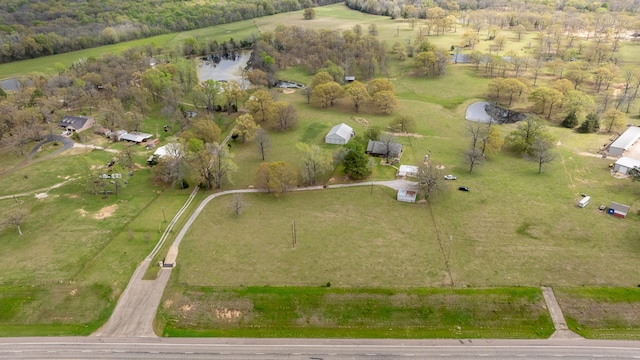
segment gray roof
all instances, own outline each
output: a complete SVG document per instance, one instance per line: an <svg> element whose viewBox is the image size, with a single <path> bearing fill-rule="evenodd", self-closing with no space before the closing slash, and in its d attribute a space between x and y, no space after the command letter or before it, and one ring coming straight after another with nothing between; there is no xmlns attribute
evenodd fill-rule
<svg viewBox="0 0 640 360"><path fill-rule="evenodd" d="M349 126L343 123L340 124L336 125L329 131L329 132L326 137L331 137L334 135L336 135L341 138L345 140L349 140L350 139L353 132L353 129Z"/></svg>
<svg viewBox="0 0 640 360"><path fill-rule="evenodd" d="M615 202L611 202L609 208L613 209L617 212L627 214L630 208L630 206L625 205Z"/></svg>
<svg viewBox="0 0 640 360"><path fill-rule="evenodd" d="M67 128L72 128L76 130L83 128L88 120L92 118L84 116L83 116L65 116L58 124L59 126Z"/></svg>
<svg viewBox="0 0 640 360"><path fill-rule="evenodd" d="M614 141L609 147L620 148L626 150L637 140L640 138L640 127L630 126L627 130Z"/></svg>
<svg viewBox="0 0 640 360"><path fill-rule="evenodd" d="M381 155L386 156L387 149L386 145L382 142L378 141L369 140L366 152L375 155ZM398 143L390 143L389 155L392 157L397 157L401 154L402 150L402 145Z"/></svg>

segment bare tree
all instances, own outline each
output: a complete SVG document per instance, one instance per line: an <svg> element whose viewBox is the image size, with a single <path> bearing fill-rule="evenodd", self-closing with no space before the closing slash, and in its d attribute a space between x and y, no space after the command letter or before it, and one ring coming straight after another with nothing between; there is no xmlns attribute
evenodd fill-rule
<svg viewBox="0 0 640 360"><path fill-rule="evenodd" d="M238 218L247 205L248 204L244 201L243 196L241 193L235 193L232 198L228 204L228 206L233 212L236 218Z"/></svg>
<svg viewBox="0 0 640 360"><path fill-rule="evenodd" d="M237 166L232 160L233 156L229 152L226 146L219 145L215 143L211 145L207 144L207 150L212 156L210 163L210 170L215 188L220 189L224 182L231 182L231 173L237 171Z"/></svg>
<svg viewBox="0 0 640 360"><path fill-rule="evenodd" d="M393 134L384 132L379 136L378 140L382 145L382 155L384 155L387 163L390 163L390 159L394 151L394 148L398 147L396 138Z"/></svg>
<svg viewBox="0 0 640 360"><path fill-rule="evenodd" d="M270 146L270 139L266 130L260 128L257 130L256 137L256 142L258 149L259 150L263 161L265 160L265 154L268 149Z"/></svg>
<svg viewBox="0 0 640 360"><path fill-rule="evenodd" d="M469 165L469 173L471 173L475 167L484 163L485 159L482 150L476 147L471 147L465 152L464 157L465 162Z"/></svg>
<svg viewBox="0 0 640 360"><path fill-rule="evenodd" d="M428 200L436 191L441 191L444 183L444 178L441 171L434 166L432 166L425 164L420 164L418 171L418 184L420 193Z"/></svg>
<svg viewBox="0 0 640 360"><path fill-rule="evenodd" d="M541 136L536 138L533 144L527 157L530 161L534 161L538 163L538 175L542 172L543 165L554 161L556 157L556 153L553 151L555 147L555 140L549 136Z"/></svg>
<svg viewBox="0 0 640 360"><path fill-rule="evenodd" d="M13 211L9 214L8 215L6 221L5 219L5 224L9 226L16 226L18 231L19 236L22 236L23 234L21 230L21 225L23 222L27 214L25 210L21 209L20 209Z"/></svg>

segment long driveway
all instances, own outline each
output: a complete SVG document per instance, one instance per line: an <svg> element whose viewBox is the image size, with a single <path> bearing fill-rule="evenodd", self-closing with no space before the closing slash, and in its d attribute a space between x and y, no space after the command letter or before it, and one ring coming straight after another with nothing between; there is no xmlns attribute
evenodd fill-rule
<svg viewBox="0 0 640 360"><path fill-rule="evenodd" d="M171 268L162 268L156 280L143 280L143 277L149 266L159 266L151 263L152 256L148 256L137 268L124 291L120 297L112 315L106 324L92 335L103 337L152 337L156 336L153 330L153 322L165 288L171 273ZM177 255L180 243L189 229L209 202L218 197L230 194L241 193L255 193L265 191L258 189L243 189L241 190L231 190L212 194L203 200L182 228L171 245L171 250ZM393 180L389 181L371 181L359 183L333 185L326 188L319 186L297 188L292 191L326 191L335 188L341 188L357 186L386 186L397 190L401 188L417 188L416 183L404 180ZM163 239L170 229L184 211L179 211L165 232ZM195 192L191 195L195 196Z"/></svg>

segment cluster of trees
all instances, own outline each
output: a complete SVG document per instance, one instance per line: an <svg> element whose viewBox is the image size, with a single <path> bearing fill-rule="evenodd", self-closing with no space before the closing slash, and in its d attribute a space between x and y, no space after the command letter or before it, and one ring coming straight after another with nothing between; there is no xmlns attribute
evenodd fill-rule
<svg viewBox="0 0 640 360"><path fill-rule="evenodd" d="M547 130L542 120L534 116L530 116L524 121L519 122L516 129L506 136L504 142L505 147L514 153L522 155L526 159L538 163L538 173L541 173L544 165L553 161L556 157L555 149L557 141Z"/></svg>
<svg viewBox="0 0 640 360"><path fill-rule="evenodd" d="M147 0L128 2L109 0L94 2L75 0L60 2L45 2L34 0L7 0L0 3L0 62L7 62L72 51L173 32L188 30L254 18L269 15L336 3L339 0L250 0L221 2L216 0L209 0L196 3L181 1L163 1Z"/></svg>
<svg viewBox="0 0 640 360"><path fill-rule="evenodd" d="M336 82L342 84L344 80L344 74L360 78L369 79L382 72L386 69L386 54L385 43L380 41L370 33L365 33L361 25L356 25L351 29L340 31L328 29L307 29L302 27L279 25L274 30L262 33L256 46L256 54L253 65L266 72L270 72L270 66L274 66L274 69L284 69L303 64L310 73L315 73L322 69L330 73Z"/></svg>
<svg viewBox="0 0 640 360"><path fill-rule="evenodd" d="M353 105L356 113L364 106L371 104L375 105L379 110L385 114L390 114L398 107L398 102L394 86L389 80L382 78L377 78L372 80L366 84L356 80L342 86L337 82L335 76L333 76L326 71L320 71L314 76L304 92L307 96L307 101L323 108L332 107L339 98L347 98Z"/></svg>

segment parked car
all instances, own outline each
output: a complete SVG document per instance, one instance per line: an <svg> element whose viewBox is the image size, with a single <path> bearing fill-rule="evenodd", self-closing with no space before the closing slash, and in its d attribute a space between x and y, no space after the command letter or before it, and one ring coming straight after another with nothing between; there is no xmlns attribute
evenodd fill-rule
<svg viewBox="0 0 640 360"><path fill-rule="evenodd" d="M446 180L456 180L457 178L456 176L452 175L445 175L444 178Z"/></svg>
<svg viewBox="0 0 640 360"><path fill-rule="evenodd" d="M468 192L470 191L468 187L464 186L460 186L458 189L458 190Z"/></svg>

